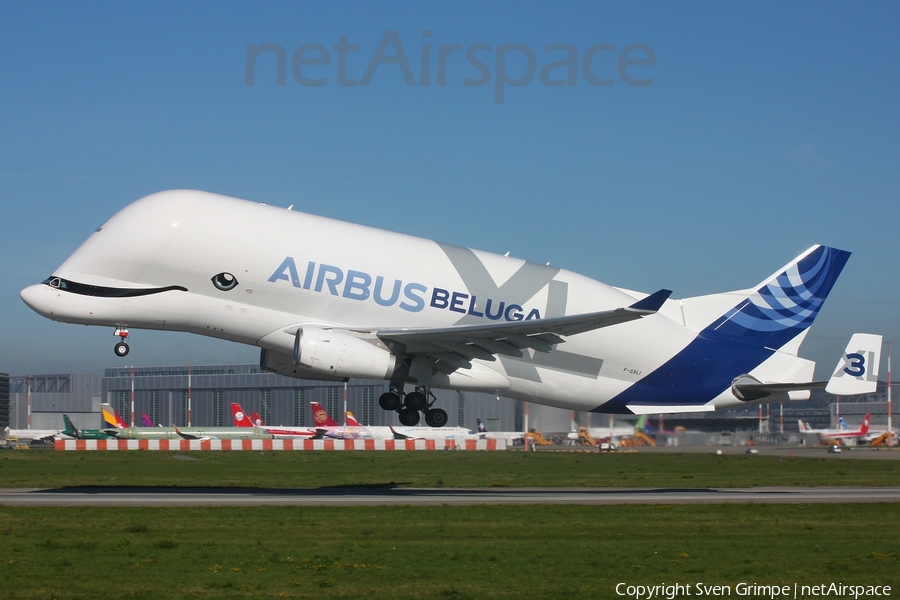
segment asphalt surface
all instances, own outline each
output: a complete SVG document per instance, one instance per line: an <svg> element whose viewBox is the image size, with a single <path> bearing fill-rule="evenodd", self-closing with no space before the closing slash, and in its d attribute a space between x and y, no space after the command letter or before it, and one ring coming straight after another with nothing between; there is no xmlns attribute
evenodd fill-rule
<svg viewBox="0 0 900 600"><path fill-rule="evenodd" d="M432 488L400 488L385 486L349 486L311 489L102 487L42 489L0 489L0 505L13 506L254 506L278 505L299 506L453 505L577 504L582 505L638 504L783 503L827 503L900 502L900 487L803 487L662 489L644 488L498 488L458 489Z"/></svg>

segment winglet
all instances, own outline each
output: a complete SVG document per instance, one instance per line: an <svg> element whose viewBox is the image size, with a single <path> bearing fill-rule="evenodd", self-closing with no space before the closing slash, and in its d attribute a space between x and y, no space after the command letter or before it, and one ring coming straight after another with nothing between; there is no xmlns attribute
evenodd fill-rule
<svg viewBox="0 0 900 600"><path fill-rule="evenodd" d="M412 439L410 436L400 433L395 430L392 425L388 425L388 426L393 434L395 440Z"/></svg>
<svg viewBox="0 0 900 600"><path fill-rule="evenodd" d="M626 308L631 311L637 311L651 313L657 312L672 293L672 290L661 289Z"/></svg>
<svg viewBox="0 0 900 600"><path fill-rule="evenodd" d="M174 430L178 436L179 435L182 438L188 440L194 440L198 439L197 436L192 435L187 433L185 433L179 430L178 427L173 425Z"/></svg>

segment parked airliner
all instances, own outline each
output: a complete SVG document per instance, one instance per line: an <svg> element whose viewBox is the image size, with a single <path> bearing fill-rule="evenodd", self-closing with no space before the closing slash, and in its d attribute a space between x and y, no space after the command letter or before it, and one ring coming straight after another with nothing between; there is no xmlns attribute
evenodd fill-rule
<svg viewBox="0 0 900 600"><path fill-rule="evenodd" d="M817 244L758 284L745 290L674 300L667 289L648 294L613 287L563 269L201 191L175 190L153 194L131 203L105 222L44 282L24 289L20 296L36 313L57 321L115 328L117 356L127 355L130 329L151 329L189 332L259 346L263 369L292 377L343 381L351 377L388 379L391 388L378 401L383 410L398 410L401 423L415 426L423 412L429 426L445 426L448 413L435 406L431 388L484 391L571 410L632 414L709 411L751 403L805 399L826 382L812 382L814 363L797 356L799 347L851 253Z"/></svg>

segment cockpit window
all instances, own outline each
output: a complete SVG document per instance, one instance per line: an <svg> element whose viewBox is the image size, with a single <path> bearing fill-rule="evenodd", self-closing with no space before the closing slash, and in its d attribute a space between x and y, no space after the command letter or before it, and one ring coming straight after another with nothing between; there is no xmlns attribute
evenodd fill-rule
<svg viewBox="0 0 900 600"><path fill-rule="evenodd" d="M126 298L143 296L170 291L189 291L185 287L177 285L153 288L114 288L82 283L51 276L41 283L54 288L81 295L111 298Z"/></svg>
<svg viewBox="0 0 900 600"><path fill-rule="evenodd" d="M51 276L42 283L58 289L66 289L66 282L60 278Z"/></svg>

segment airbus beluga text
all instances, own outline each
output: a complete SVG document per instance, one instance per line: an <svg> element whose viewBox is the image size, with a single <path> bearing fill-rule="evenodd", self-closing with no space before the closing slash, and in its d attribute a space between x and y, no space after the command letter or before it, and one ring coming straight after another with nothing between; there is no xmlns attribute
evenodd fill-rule
<svg viewBox="0 0 900 600"><path fill-rule="evenodd" d="M379 399L382 409L398 411L403 425L416 425L422 412L429 426L446 424L447 412L435 407L431 388L484 391L566 409L637 414L715 410L747 403L804 399L824 382L812 382L814 363L796 356L802 340L850 255L846 251L814 245L759 285L743 290L672 301L668 289L647 294L616 288L563 269L200 191L176 190L153 194L129 204L97 229L49 278L20 292L24 301L40 315L63 322L116 328L118 356L128 354L128 328L185 331L261 347L261 367L282 375L319 380L344 380L355 377L390 380L390 390Z"/></svg>

